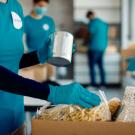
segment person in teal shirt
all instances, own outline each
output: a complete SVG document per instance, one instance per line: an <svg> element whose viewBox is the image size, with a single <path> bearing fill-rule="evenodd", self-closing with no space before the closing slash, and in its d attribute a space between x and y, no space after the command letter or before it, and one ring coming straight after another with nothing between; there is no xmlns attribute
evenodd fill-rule
<svg viewBox="0 0 135 135"><path fill-rule="evenodd" d="M15 73L18 73L19 66L19 62L23 54L23 46L22 42L23 30L23 23L22 18L23 20L23 14L22 9L20 5L16 0L8 0L8 2L4 3L0 2L0 65L10 70ZM0 122L1 120L0 127L0 134L4 134L12 131L16 129L24 123L24 104L23 97L18 95L11 94L1 91L0 92Z"/></svg>
<svg viewBox="0 0 135 135"><path fill-rule="evenodd" d="M50 35L55 32L55 23L52 17L50 17L46 15L48 8L49 0L33 0L34 6L33 10L32 10L31 14L25 17L25 30L26 38L26 42L29 52L37 50L41 48L46 44L46 52L48 51L48 47L46 42L47 42Z"/></svg>
<svg viewBox="0 0 135 135"><path fill-rule="evenodd" d="M39 71L42 73L42 77L45 78L46 75L44 75L44 68L45 70L47 66L49 66L49 70L51 70L53 74L53 66L52 66L48 64L44 64L44 61L47 61L50 53L51 56L51 52L49 48L49 41L48 43L49 36L55 32L55 23L52 17L48 16L47 17L48 6L50 1L48 0L33 0L33 8L30 14L31 15L26 16L24 20L25 32L26 45L28 49L28 52L31 52L39 50L44 46L43 56L43 57L40 57L41 62L42 64L34 66L34 68L29 68L35 77L36 78L37 71ZM50 77L48 76L47 78L48 82L53 83L55 82L50 81ZM43 79L39 81L43 81L41 82L45 81ZM46 53L46 57L45 58L44 56ZM44 55L44 51L46 52ZM33 61L33 59L30 60Z"/></svg>
<svg viewBox="0 0 135 135"><path fill-rule="evenodd" d="M48 59L47 58L51 55L51 53L49 48L48 39L51 35L52 34L56 31L55 24L55 23L52 17L48 16L47 15L48 8L50 1L48 0L33 0L33 4L34 6L32 11L30 15L26 16L24 21L25 29L26 44L28 49L28 52L32 52L38 50L44 46L44 50L46 51L46 59L44 56L40 58L42 62L43 61ZM73 48L73 53L75 52L76 48L75 42L74 41Z"/></svg>
<svg viewBox="0 0 135 135"><path fill-rule="evenodd" d="M92 11L88 11L87 16L88 19L90 20L88 26L88 31L90 36L89 40L88 55L89 64L90 70L91 82L93 86L97 86L96 80L95 65L97 64L99 68L101 79L101 85L105 86L106 85L105 74L103 62L104 53L105 53L108 43L108 24L102 20L98 18L95 17L95 13Z"/></svg>
<svg viewBox="0 0 135 135"><path fill-rule="evenodd" d="M60 86L56 86L45 83L44 84L28 79L22 77L18 75L18 71L20 66L20 62L24 55L23 40L22 42L24 30L24 18L22 8L17 0L0 0L0 135L17 133L18 129L24 124L25 117L24 108L24 100L23 96L35 97L40 99L47 100L55 105L60 104L74 104L89 108L98 105L100 102L100 98L96 95L90 92L77 83L73 83L66 85ZM27 56L34 58L40 63L40 58L44 55L40 56L40 51L36 50L35 54L30 54ZM47 51L43 50L45 55Z"/></svg>

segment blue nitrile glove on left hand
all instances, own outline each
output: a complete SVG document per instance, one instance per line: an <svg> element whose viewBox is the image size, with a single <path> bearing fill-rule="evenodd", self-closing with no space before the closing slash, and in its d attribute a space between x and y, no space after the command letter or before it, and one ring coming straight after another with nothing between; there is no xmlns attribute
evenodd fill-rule
<svg viewBox="0 0 135 135"><path fill-rule="evenodd" d="M79 105L85 108L91 108L91 107L99 105L101 101L99 97L96 95L90 92L81 86L80 84L76 83L72 83L72 84L60 86L54 86L50 85L50 94L48 98L48 101L55 105L62 104L68 104Z"/></svg>

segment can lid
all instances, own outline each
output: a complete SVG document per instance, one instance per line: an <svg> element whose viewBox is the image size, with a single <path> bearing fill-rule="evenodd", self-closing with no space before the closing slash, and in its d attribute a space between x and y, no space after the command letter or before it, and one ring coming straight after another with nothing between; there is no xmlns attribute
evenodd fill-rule
<svg viewBox="0 0 135 135"><path fill-rule="evenodd" d="M71 64L70 61L64 58L58 57L53 57L49 59L48 58L48 63L55 66L60 67L65 67Z"/></svg>

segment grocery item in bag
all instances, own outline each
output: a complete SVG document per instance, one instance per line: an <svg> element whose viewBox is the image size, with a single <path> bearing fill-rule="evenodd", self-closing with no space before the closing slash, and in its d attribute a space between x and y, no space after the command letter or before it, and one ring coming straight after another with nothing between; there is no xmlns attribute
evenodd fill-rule
<svg viewBox="0 0 135 135"><path fill-rule="evenodd" d="M43 110L43 108L41 112L38 116L38 119L47 120L57 120L61 121L62 120L66 120L67 117L70 113L79 111L80 110L82 109L78 106L66 105L59 105L48 109Z"/></svg>
<svg viewBox="0 0 135 135"><path fill-rule="evenodd" d="M111 114L109 108L105 105L107 104L102 103L102 104L98 106L91 109L83 109L79 111L70 113L66 118L65 120L72 121L88 121L92 122L99 121L110 121L111 119Z"/></svg>
<svg viewBox="0 0 135 135"><path fill-rule="evenodd" d="M117 113L118 109L119 110L121 106L121 100L118 98L112 98L108 103L110 111L112 116Z"/></svg>
<svg viewBox="0 0 135 135"><path fill-rule="evenodd" d="M117 119L117 121L126 122L135 122L135 87L127 87L126 89L122 103L122 110Z"/></svg>
<svg viewBox="0 0 135 135"><path fill-rule="evenodd" d="M113 115L118 108L120 104L120 100L115 98L107 102L104 92L100 91L100 96L102 101L100 105L96 107L89 109L85 109L78 106L72 105L59 105L49 109L44 109L42 108L39 115L38 114L38 119L47 120L65 121L88 121L92 122L99 121L110 121L111 119L111 111Z"/></svg>

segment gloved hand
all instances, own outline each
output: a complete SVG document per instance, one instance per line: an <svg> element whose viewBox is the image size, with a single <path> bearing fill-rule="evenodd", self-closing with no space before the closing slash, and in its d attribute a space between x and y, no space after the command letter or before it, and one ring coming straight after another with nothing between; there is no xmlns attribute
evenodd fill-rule
<svg viewBox="0 0 135 135"><path fill-rule="evenodd" d="M72 83L72 84L60 86L54 86L50 85L50 94L48 98L48 101L54 104L54 105L61 104L70 104L79 105L85 108L91 108L91 107L99 105L101 101L99 97L96 95L90 92L81 86L80 84L76 83Z"/></svg>

